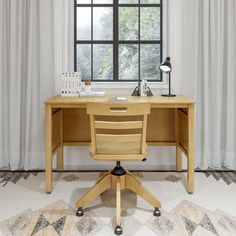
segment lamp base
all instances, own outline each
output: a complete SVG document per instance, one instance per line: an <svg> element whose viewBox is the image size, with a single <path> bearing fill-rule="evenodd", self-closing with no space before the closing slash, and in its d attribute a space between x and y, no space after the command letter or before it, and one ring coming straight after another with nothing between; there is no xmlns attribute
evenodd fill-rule
<svg viewBox="0 0 236 236"><path fill-rule="evenodd" d="M132 96L140 96L140 91L139 86L136 86L134 90L131 95ZM147 96L153 96L153 93L152 93L150 88L148 86L147 89Z"/></svg>
<svg viewBox="0 0 236 236"><path fill-rule="evenodd" d="M177 95L173 94L163 94L160 96L169 97L175 97Z"/></svg>

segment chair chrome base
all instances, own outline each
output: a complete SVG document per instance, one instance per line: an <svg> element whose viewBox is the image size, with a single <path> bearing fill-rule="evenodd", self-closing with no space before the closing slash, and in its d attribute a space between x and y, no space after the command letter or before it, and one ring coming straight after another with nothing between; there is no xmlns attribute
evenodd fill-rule
<svg viewBox="0 0 236 236"><path fill-rule="evenodd" d="M154 210L153 215L157 217L161 216L161 212L160 212L159 208L156 208L155 206Z"/></svg>
<svg viewBox="0 0 236 236"><path fill-rule="evenodd" d="M84 215L84 212L82 207L78 208L78 209L76 213L76 216L80 217Z"/></svg>
<svg viewBox="0 0 236 236"><path fill-rule="evenodd" d="M115 234L117 235L121 235L123 232L121 226L118 225L118 227L117 225L114 231Z"/></svg>
<svg viewBox="0 0 236 236"><path fill-rule="evenodd" d="M122 168L124 167L120 166L120 161L118 161L116 162L116 166L111 172L111 174L117 176L121 176L126 174L126 171Z"/></svg>

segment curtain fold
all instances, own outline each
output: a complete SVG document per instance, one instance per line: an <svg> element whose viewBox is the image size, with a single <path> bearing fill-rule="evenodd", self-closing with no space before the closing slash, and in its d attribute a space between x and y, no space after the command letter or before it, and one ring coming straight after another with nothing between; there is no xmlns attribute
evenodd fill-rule
<svg viewBox="0 0 236 236"><path fill-rule="evenodd" d="M180 83L182 94L195 98L196 102L196 166L205 169L209 167L216 168L223 168L223 167L236 169L236 77L236 4L234 0L207 0L189 1L185 0L181 2L184 10L182 17L182 75Z"/></svg>
<svg viewBox="0 0 236 236"><path fill-rule="evenodd" d="M44 100L55 94L55 84L54 80L55 74L54 51L54 25L53 16L54 12L53 5L53 1L43 0L1 0L0 3L0 89L0 109L1 113L0 118L0 166L14 170L18 169L43 168L44 164Z"/></svg>

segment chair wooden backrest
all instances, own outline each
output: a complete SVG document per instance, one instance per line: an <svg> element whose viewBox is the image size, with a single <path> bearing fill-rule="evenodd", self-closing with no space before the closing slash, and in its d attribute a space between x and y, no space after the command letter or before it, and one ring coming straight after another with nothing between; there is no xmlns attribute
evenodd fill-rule
<svg viewBox="0 0 236 236"><path fill-rule="evenodd" d="M147 153L146 137L147 115L150 114L150 103L138 103L116 102L92 102L87 104L87 112L90 116L91 140L91 148L90 152L94 160L111 160L115 161L130 160L140 160L146 157Z"/></svg>

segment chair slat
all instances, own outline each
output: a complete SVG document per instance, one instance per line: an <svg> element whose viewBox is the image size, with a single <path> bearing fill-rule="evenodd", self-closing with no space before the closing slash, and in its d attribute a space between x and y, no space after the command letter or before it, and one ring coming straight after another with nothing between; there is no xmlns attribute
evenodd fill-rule
<svg viewBox="0 0 236 236"><path fill-rule="evenodd" d="M130 121L120 122L104 121L95 121L95 128L100 129L118 129L116 130L125 129L139 129L143 127L143 122L141 121Z"/></svg>
<svg viewBox="0 0 236 236"><path fill-rule="evenodd" d="M106 154L113 155L115 153L119 155L127 155L127 153L132 154L140 154L141 152L140 153L140 148L136 148L136 149L134 148L130 149L126 148L128 149L124 148L120 149L104 148L98 148L96 152L98 154Z"/></svg>
<svg viewBox="0 0 236 236"><path fill-rule="evenodd" d="M101 154L97 154L93 156L93 159L96 160L101 160L118 161L128 161L141 160L146 157L146 153L145 155L141 154L135 154L121 155Z"/></svg>
<svg viewBox="0 0 236 236"><path fill-rule="evenodd" d="M97 154L117 154L121 155L134 154L140 154L141 152L141 142L114 142L110 141L108 142L97 142L96 151ZM147 151L146 147L145 149L145 153Z"/></svg>
<svg viewBox="0 0 236 236"><path fill-rule="evenodd" d="M142 135L140 134L133 134L117 135L113 134L115 135L109 134L96 134L96 140L97 142L101 141L112 142L133 142L131 141L141 142Z"/></svg>

